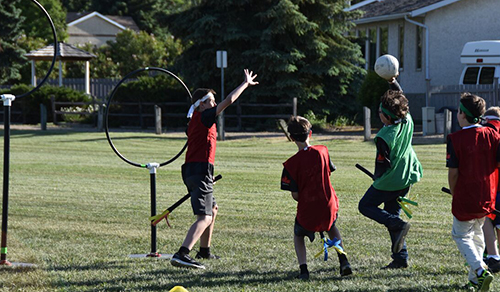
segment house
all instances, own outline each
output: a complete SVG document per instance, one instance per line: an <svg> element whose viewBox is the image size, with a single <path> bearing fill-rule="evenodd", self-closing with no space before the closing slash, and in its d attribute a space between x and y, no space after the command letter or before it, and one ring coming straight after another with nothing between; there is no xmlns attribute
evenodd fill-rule
<svg viewBox="0 0 500 292"><path fill-rule="evenodd" d="M498 18L500 14L500 4L498 0L367 0L364 1L352 1L349 10L360 10L364 12L363 16L355 22L356 26L355 33L362 39L361 44L366 63L366 69L372 69L377 57L387 53L396 56L400 61L400 83L407 94L424 97L423 107L427 105L430 86L453 85L458 84L464 65L460 61L460 54L465 43L470 41L500 39L500 22Z"/></svg>
<svg viewBox="0 0 500 292"><path fill-rule="evenodd" d="M66 18L68 34L69 34L68 44L74 45L87 43L91 43L97 46L103 46L107 41L111 41L115 40L117 34L126 29L130 29L137 32L140 30L132 18L127 16L117 16L103 15L97 12L85 13L80 13L68 12Z"/></svg>

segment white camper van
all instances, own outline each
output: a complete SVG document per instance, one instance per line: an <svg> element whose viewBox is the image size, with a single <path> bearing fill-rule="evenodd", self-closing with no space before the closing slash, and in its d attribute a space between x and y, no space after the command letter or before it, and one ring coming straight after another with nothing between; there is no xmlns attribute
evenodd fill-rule
<svg viewBox="0 0 500 292"><path fill-rule="evenodd" d="M469 42L464 45L461 55L461 63L465 65L459 83L460 85L469 84L493 84L495 79L500 77L500 40L487 40L483 41L479 41Z"/></svg>

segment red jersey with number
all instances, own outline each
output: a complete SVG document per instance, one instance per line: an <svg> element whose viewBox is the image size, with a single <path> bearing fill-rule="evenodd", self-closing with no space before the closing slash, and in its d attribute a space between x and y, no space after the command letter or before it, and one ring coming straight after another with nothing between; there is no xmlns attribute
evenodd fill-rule
<svg viewBox="0 0 500 292"><path fill-rule="evenodd" d="M201 113L197 111L194 112L189 124L187 133L188 137L188 145L185 162L187 163L192 162L207 162L214 164L215 159L217 131L216 130L215 117L216 107L206 110Z"/></svg>
<svg viewBox="0 0 500 292"><path fill-rule="evenodd" d="M459 173L457 182L454 191L452 203L452 213L459 221L466 221L483 217L492 212L494 208L498 182L497 154L500 138L497 132L490 128L486 127L475 127L471 128L463 129L448 136L449 142L447 157L447 167L458 168ZM452 164L452 160L456 160Z"/></svg>
<svg viewBox="0 0 500 292"><path fill-rule="evenodd" d="M281 188L285 190L289 190L293 192L298 192L297 217L298 223L307 230L317 232L329 230L336 218L339 206L337 197L334 189L330 181L330 176L332 169L327 147L320 145L310 146L298 152L284 163L284 174L282 177Z"/></svg>

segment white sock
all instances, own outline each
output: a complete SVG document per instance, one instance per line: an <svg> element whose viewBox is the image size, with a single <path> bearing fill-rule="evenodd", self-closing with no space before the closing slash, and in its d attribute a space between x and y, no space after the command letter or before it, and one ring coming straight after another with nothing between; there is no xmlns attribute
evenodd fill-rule
<svg viewBox="0 0 500 292"><path fill-rule="evenodd" d="M488 255L487 258L489 258L487 259L492 258L496 260L500 261L500 255Z"/></svg>
<svg viewBox="0 0 500 292"><path fill-rule="evenodd" d="M477 276L481 276L482 272L483 274L484 269L482 268L479 269L475 272L477 272Z"/></svg>

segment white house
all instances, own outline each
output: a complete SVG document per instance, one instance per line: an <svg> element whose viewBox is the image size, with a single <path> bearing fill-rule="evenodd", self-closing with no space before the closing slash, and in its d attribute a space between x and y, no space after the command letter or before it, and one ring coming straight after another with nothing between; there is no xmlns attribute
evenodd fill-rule
<svg viewBox="0 0 500 292"><path fill-rule="evenodd" d="M67 43L73 45L88 43L91 43L97 46L105 45L107 41L115 39L117 34L126 29L130 29L137 32L140 30L132 18L128 16L117 16L103 15L97 12L85 13L77 13L69 12L66 19L69 38Z"/></svg>
<svg viewBox="0 0 500 292"><path fill-rule="evenodd" d="M373 65L377 57L383 54L388 53L397 57L401 62L400 83L407 94L425 95L430 86L458 84L462 72L463 66L460 61L460 54L465 43L471 41L500 39L500 1L496 0L364 0L366 1L352 1L349 10L361 10L365 14L356 22L356 34L365 39L362 47L366 62L367 69L373 69Z"/></svg>

